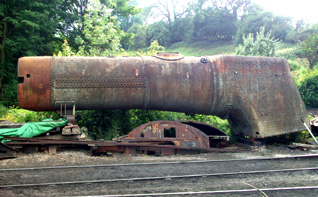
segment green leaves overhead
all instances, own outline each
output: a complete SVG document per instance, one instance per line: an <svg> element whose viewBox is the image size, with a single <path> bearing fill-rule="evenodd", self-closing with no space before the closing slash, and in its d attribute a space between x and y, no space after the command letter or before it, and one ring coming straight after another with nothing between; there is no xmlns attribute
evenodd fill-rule
<svg viewBox="0 0 318 197"><path fill-rule="evenodd" d="M83 53L87 55L100 56L105 56L109 55L110 51L116 51L120 50L121 46L120 42L121 38L125 36L125 32L120 29L119 22L117 21L115 16L112 16L112 10L102 4L97 0L92 0L87 4L86 14L84 15L84 19L82 33L83 31L83 37L77 36L77 42L85 43L84 44L81 49Z"/></svg>

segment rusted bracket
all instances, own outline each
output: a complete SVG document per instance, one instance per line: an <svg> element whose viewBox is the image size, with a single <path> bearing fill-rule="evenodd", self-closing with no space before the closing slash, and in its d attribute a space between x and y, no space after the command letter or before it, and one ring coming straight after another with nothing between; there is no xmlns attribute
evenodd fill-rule
<svg viewBox="0 0 318 197"><path fill-rule="evenodd" d="M163 53L158 53L155 55L153 55L153 57L164 60L170 61L174 61L184 59L182 58L186 57L177 52L167 52Z"/></svg>

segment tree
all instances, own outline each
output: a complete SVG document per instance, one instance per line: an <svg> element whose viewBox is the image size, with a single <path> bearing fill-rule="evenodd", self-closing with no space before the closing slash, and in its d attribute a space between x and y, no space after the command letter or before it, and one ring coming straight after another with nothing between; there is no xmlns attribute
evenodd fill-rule
<svg viewBox="0 0 318 197"><path fill-rule="evenodd" d="M316 69L312 70L309 70L309 72L305 74L305 77L300 78L300 80L297 84L301 95L304 102L306 106L311 107L317 108L318 106L318 70Z"/></svg>
<svg viewBox="0 0 318 197"><path fill-rule="evenodd" d="M189 33L187 35L188 41L192 42L196 41L205 40L232 40L236 32L236 25L237 21L249 6L250 4L250 0L233 0L229 1L215 0L197 0L191 5L194 15L191 22L190 27Z"/></svg>
<svg viewBox="0 0 318 197"><path fill-rule="evenodd" d="M70 46L77 52L82 44L81 41L88 42L85 38L84 25L85 27L85 20L89 18L88 14L92 13L92 5L98 3L105 13L99 12L95 14L95 18L99 17L100 20L106 15L109 17L106 22L111 23L116 23L117 27L119 23L119 20L136 14L142 11L134 5L130 5L128 0L92 0L71 0L67 1L62 1L58 6L58 14L61 19L60 25L61 24L60 32L62 37L66 38L68 41ZM124 35L129 38L123 37L128 43L130 37L128 34ZM86 21L86 29L88 23ZM97 21L97 23L102 21Z"/></svg>
<svg viewBox="0 0 318 197"><path fill-rule="evenodd" d="M238 55L261 56L265 56L272 57L275 55L275 46L278 41L271 36L271 31L266 34L265 33L265 27L261 27L260 32L258 32L255 39L254 38L254 34L250 33L246 36L243 37L243 44L239 44L239 45L236 49L237 56Z"/></svg>
<svg viewBox="0 0 318 197"><path fill-rule="evenodd" d="M147 27L147 45L148 45L155 40L157 40L158 41L160 45L167 46L169 46L171 43L170 33L172 33L174 32L170 32L165 23L161 21L162 22L157 22L152 24Z"/></svg>
<svg viewBox="0 0 318 197"><path fill-rule="evenodd" d="M60 44L62 40L55 36L59 25L59 18L56 13L57 12L56 8L60 1L61 0L37 0L33 1L17 0L3 0L0 4L0 81L0 91L2 88L2 84L14 84L17 82L14 82L17 73L16 68L18 58L23 56L42 55L51 55L55 50L56 46ZM14 91L16 95L16 86L5 86L12 88L3 90L7 94L11 93L7 91Z"/></svg>
<svg viewBox="0 0 318 197"><path fill-rule="evenodd" d="M286 35L287 37L288 32L292 30L292 23L291 18L279 16L276 16L271 12L266 11L257 5L253 5L248 8L246 12L237 23L237 29L235 37L235 43L238 44L244 43L242 39L243 35L251 33L255 35L256 35L256 31L257 33L261 27L265 26L265 33L269 32L271 29L272 35L273 37L282 41L286 40Z"/></svg>
<svg viewBox="0 0 318 197"><path fill-rule="evenodd" d="M119 23L116 19L116 17L112 16L112 12L109 8L102 4L101 4L99 0L92 0L87 4L86 13L84 16L84 21L82 31L83 37L77 35L76 40L77 44L82 45L79 50L82 51L82 55L105 56L109 56L111 51L119 51L121 48L120 40L125 36L125 32L120 29Z"/></svg>
<svg viewBox="0 0 318 197"><path fill-rule="evenodd" d="M188 35L188 40L191 42L206 40L214 40L212 41L221 40L232 40L235 34L235 30L236 18L231 14L229 10L210 7L202 10L196 14L191 22L191 28Z"/></svg>
<svg viewBox="0 0 318 197"><path fill-rule="evenodd" d="M147 28L146 26L134 23L132 27L129 28L128 33L130 33L134 34L134 36L132 40L133 42L129 45L129 49L132 50L137 50L142 49L147 47L147 33L146 35Z"/></svg>
<svg viewBox="0 0 318 197"><path fill-rule="evenodd" d="M301 46L303 56L308 60L309 64L309 68L312 69L318 62L318 33L314 33L316 34L309 35L308 34L307 39L302 42L300 46Z"/></svg>

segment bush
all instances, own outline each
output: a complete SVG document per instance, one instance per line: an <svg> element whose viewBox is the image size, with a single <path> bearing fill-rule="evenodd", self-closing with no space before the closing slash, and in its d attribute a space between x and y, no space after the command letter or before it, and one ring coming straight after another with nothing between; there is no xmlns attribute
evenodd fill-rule
<svg viewBox="0 0 318 197"><path fill-rule="evenodd" d="M302 73L299 80L297 84L301 95L304 102L306 106L311 107L318 107L318 69L316 69L312 71L308 71L308 73Z"/></svg>
<svg viewBox="0 0 318 197"><path fill-rule="evenodd" d="M15 122L36 122L41 121L44 119L50 118L57 119L59 118L59 115L55 112L36 112L18 108L18 107L13 106L8 108L2 105L0 105L0 118L3 119Z"/></svg>
<svg viewBox="0 0 318 197"><path fill-rule="evenodd" d="M291 71L295 71L300 69L300 65L295 61L288 61L288 62L290 66Z"/></svg>
<svg viewBox="0 0 318 197"><path fill-rule="evenodd" d="M260 31L259 31L254 40L254 35L251 33L243 37L243 44L239 44L239 45L236 49L236 51L237 55L256 56L266 56L271 57L275 56L276 45L278 41L272 37L271 36L271 31L266 34L265 33L265 27L261 27Z"/></svg>
<svg viewBox="0 0 318 197"><path fill-rule="evenodd" d="M81 127L87 127L89 137L95 140L102 139L110 140L116 137L127 134L130 130L129 123L129 116L128 111L124 110L89 110L80 112L79 111L80 117L78 124Z"/></svg>
<svg viewBox="0 0 318 197"><path fill-rule="evenodd" d="M17 94L17 84L18 84L17 80L13 80L11 83L5 84L3 85L2 89L3 91L1 97L1 103L5 106L16 106L18 105Z"/></svg>

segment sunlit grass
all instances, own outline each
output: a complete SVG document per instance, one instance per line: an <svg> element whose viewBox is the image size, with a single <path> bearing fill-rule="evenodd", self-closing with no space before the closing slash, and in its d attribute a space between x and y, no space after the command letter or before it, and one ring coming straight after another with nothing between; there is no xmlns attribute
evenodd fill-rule
<svg viewBox="0 0 318 197"><path fill-rule="evenodd" d="M44 119L51 118L57 119L60 116L55 112L38 112L22 109L14 106L8 107L6 107L0 104L0 120L6 120L14 122L36 122L40 121Z"/></svg>
<svg viewBox="0 0 318 197"><path fill-rule="evenodd" d="M214 55L223 54L234 55L235 53L235 47L236 47L233 41L203 41L199 42L191 43L182 42L176 43L167 48L166 51L171 52L178 52L184 55L189 56L195 56Z"/></svg>

